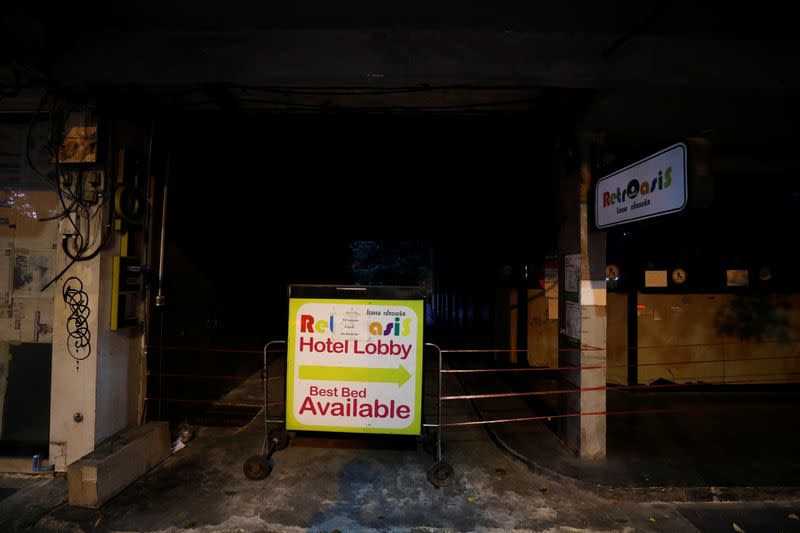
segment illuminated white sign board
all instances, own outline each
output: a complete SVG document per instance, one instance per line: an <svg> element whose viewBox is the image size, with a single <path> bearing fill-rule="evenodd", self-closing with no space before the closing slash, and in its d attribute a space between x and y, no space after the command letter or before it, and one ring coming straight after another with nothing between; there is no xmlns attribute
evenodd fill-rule
<svg viewBox="0 0 800 533"><path fill-rule="evenodd" d="M292 430L420 435L421 414L423 327L423 300L401 300L309 298L292 298L290 302L287 379L286 428Z"/></svg>
<svg viewBox="0 0 800 533"><path fill-rule="evenodd" d="M597 184L595 198L595 221L599 229L680 211L685 207L688 199L687 182L687 146L683 143L677 143L661 151L600 179Z"/></svg>

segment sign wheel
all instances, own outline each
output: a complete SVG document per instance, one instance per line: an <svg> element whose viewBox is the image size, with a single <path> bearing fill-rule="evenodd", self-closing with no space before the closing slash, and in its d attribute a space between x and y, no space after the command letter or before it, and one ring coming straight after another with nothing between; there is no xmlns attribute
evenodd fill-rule
<svg viewBox="0 0 800 533"><path fill-rule="evenodd" d="M269 476L272 470L272 467L264 455L254 455L246 460L243 466L243 470L246 477L251 480L262 480Z"/></svg>
<svg viewBox="0 0 800 533"><path fill-rule="evenodd" d="M454 478L454 470L450 464L444 461L440 461L433 464L427 471L427 479L435 488L441 488L450 485Z"/></svg>
<svg viewBox="0 0 800 533"><path fill-rule="evenodd" d="M275 444L275 450L278 451L282 450L286 448L290 445L291 441L291 436L288 431L284 429L274 430L270 431L268 441Z"/></svg>

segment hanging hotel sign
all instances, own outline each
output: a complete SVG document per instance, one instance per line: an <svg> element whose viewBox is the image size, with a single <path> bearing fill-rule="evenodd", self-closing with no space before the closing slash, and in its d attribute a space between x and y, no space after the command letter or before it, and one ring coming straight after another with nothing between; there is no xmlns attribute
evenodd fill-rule
<svg viewBox="0 0 800 533"><path fill-rule="evenodd" d="M677 143L661 151L600 179L597 183L595 197L595 219L598 229L681 211L686 205L688 199L687 176L687 146L683 143Z"/></svg>
<svg viewBox="0 0 800 533"><path fill-rule="evenodd" d="M289 430L398 434L420 434L423 336L423 300L304 298L290 298L287 373L286 426Z"/></svg>

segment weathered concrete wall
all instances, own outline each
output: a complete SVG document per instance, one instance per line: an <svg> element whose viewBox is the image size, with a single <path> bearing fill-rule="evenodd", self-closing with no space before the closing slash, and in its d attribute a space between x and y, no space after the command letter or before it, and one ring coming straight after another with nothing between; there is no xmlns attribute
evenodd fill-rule
<svg viewBox="0 0 800 533"><path fill-rule="evenodd" d="M51 394L50 458L57 471L64 471L68 465L93 450L95 445L124 429L137 425L137 401L142 377L139 371L142 331L140 325L115 331L110 330L113 258L120 250L120 235L115 231L98 256L90 260L75 262L55 285L57 296L55 304ZM76 361L75 341L82 338L89 342L89 348L80 350L77 355L86 358ZM59 248L56 261L59 270L69 264L70 260ZM77 314L85 318L85 330L82 337L75 333ZM68 303L63 296L65 285L83 293L75 293ZM62 221L62 234L70 234L72 229ZM100 220L106 220L107 213L100 213Z"/></svg>
<svg viewBox="0 0 800 533"><path fill-rule="evenodd" d="M640 294L638 298L639 374L639 383L651 383L660 378L680 383L779 383L794 382L800 370L800 295L762 294ZM610 366L627 364L627 345L626 294L611 294L609 298L608 354ZM625 368L609 368L609 383L626 384Z"/></svg>
<svg viewBox="0 0 800 533"><path fill-rule="evenodd" d="M141 328L133 327L113 331L109 330L111 306L111 288L112 264L113 254L103 254L100 267L102 283L105 295L99 302L99 318L100 326L98 336L95 437L95 444L136 423L136 400L139 393L138 382L138 359L140 351Z"/></svg>
<svg viewBox="0 0 800 533"><path fill-rule="evenodd" d="M92 260L74 264L65 277L55 283L60 296L55 304L51 387L50 456L51 464L55 464L57 471L65 471L67 465L93 450L95 442L97 369L99 317L98 311L101 290L100 285L99 265L101 258L97 257ZM79 362L70 354L70 350L80 357L86 356L87 350L75 350L75 337L68 332L68 322L73 311L60 295L66 283L76 290L81 289L84 294L76 294L75 298L87 306L90 315L86 318L84 335L89 339L90 350L87 357ZM63 269L69 260L61 251L57 263ZM74 417L79 412L80 422ZM74 322L69 327L74 328Z"/></svg>
<svg viewBox="0 0 800 533"><path fill-rule="evenodd" d="M607 292L607 380L608 384L627 385L627 346L627 294L623 293Z"/></svg>
<svg viewBox="0 0 800 533"><path fill-rule="evenodd" d="M8 434L12 423L3 428L4 409L16 410L18 425L20 416L29 417L25 423L36 435L43 435L42 440L46 440L46 418L41 418L38 406L47 404L49 396L47 374L49 366L40 368L43 378L39 386L14 380L15 370L31 362L19 360L25 353L12 353L11 344L30 343L50 345L53 340L53 302L56 291L53 287L40 291L56 273L55 263L58 223L54 221L41 221L58 213L59 205L56 193L51 190L42 190L40 178L31 179L24 168L7 165L0 172L0 438L15 439ZM28 122L24 124L0 124L0 152L11 154L19 150L20 136L24 137ZM22 397L18 394L12 403L6 404L9 379L17 385L17 391L23 391ZM38 410L34 415L28 408Z"/></svg>
<svg viewBox="0 0 800 533"><path fill-rule="evenodd" d="M71 356L68 343L75 341L68 337L68 321L72 311L60 296L56 301L51 398L51 438L50 456L58 471L66 470L66 466L92 451L96 444L124 429L137 424L136 405L139 389L138 360L141 348L141 328L133 327L113 332L109 330L112 282L111 267L117 239L111 239L111 244L97 257L89 261L76 263L56 285L60 295L64 285L71 277L80 278L89 312L86 324L91 350L87 358L79 362ZM66 264L67 258L59 252L60 263ZM76 412L81 414L82 421L75 420ZM71 287L80 286L72 279Z"/></svg>
<svg viewBox="0 0 800 533"><path fill-rule="evenodd" d="M58 213L60 209L58 198L54 190L34 190L28 187L0 184L0 342L27 342L52 343L52 305L56 291L52 286L42 293L41 289L57 272L54 265L59 224L55 221L40 221ZM0 141L0 149L7 149Z"/></svg>
<svg viewBox="0 0 800 533"><path fill-rule="evenodd" d="M553 368L558 366L558 323L556 311L545 296L545 291L541 289L528 289L527 363L532 366ZM517 314L516 291L509 291L507 302L510 322L507 334L508 344L512 349L516 349L517 337L516 330ZM512 361L516 361L515 354L512 354Z"/></svg>
<svg viewBox="0 0 800 533"><path fill-rule="evenodd" d="M573 394L561 395L560 413L567 416L560 419L558 432L565 444L582 459L603 459L606 453L606 393L602 388L606 382L606 288L604 274L605 260L605 233L593 231L588 219L588 205L592 170L590 165L592 140L586 137L579 142L580 154L577 166L566 157L564 173L560 180L560 204L562 216L559 231L559 366L575 366L579 369L561 372L565 384L581 391ZM584 390L600 386L600 390Z"/></svg>

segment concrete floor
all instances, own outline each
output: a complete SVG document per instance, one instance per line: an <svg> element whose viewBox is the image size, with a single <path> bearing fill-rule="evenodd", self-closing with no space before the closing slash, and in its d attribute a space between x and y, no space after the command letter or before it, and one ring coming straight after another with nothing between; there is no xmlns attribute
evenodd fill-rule
<svg viewBox="0 0 800 533"><path fill-rule="evenodd" d="M199 428L197 436L185 447L98 510L67 507L65 479L28 478L27 485L0 502L0 531L67 532L136 532L219 531L270 532L474 531L611 532L656 532L735 531L733 523L745 531L800 531L800 522L791 517L800 514L800 500L741 503L673 503L669 493L649 493L647 498L629 498L622 494L600 494L581 479L555 473L541 475L494 443L484 428L449 430L444 433L444 454L457 473L452 484L439 490L429 485L425 471L434 461L417 440L380 439L298 433L290 447L274 454L275 468L267 480L250 481L241 473L244 460L261 449L264 422L259 417L243 428ZM469 402L448 402L446 421L476 420L476 414ZM260 395L260 388L250 381L235 396L243 400ZM458 383L450 380L444 393L463 393Z"/></svg>
<svg viewBox="0 0 800 533"><path fill-rule="evenodd" d="M454 483L442 489L433 488L427 481L424 473L432 458L421 450L404 448L390 449L361 442L350 448L317 447L315 439L297 438L293 445L275 455L275 471L264 481L249 481L240 470L244 459L260 448L262 436L260 422L243 429L205 428L188 446L98 510L79 509L61 505L32 523L3 524L3 530L58 531L312 531L316 532L383 531L692 531L690 521L670 505L621 503L603 499L568 484L555 483L534 474L496 449L481 429L455 432L447 442L447 456L457 472Z"/></svg>
<svg viewBox="0 0 800 533"><path fill-rule="evenodd" d="M629 413L607 416L607 458L601 461L580 461L556 437L558 420L487 425L495 443L539 472L580 480L600 494L644 500L667 499L671 501L758 500L767 498L800 499L800 462L797 455L797 443L800 438L800 393L793 388L773 388L761 390L714 389L676 392L658 391L608 391L607 407L609 413ZM538 378L539 372L506 374L460 374L458 385L471 394L559 390L566 388L559 380ZM472 400L472 405L485 420L558 414L559 395Z"/></svg>
<svg viewBox="0 0 800 533"><path fill-rule="evenodd" d="M376 441L344 440L350 447L331 448L325 440L299 436L289 448L275 454L275 471L264 481L249 481L241 472L242 461L261 447L261 424L257 422L243 429L203 428L190 444L97 511L64 506L64 479L45 479L26 500L15 502L28 508L22 514L0 506L0 531L65 532L176 532L180 531L309 532L435 531L656 532L733 531L731 523L738 523L746 531L800 531L800 523L788 517L800 511L800 502L745 504L676 504L661 502L632 502L603 498L572 483L555 481L536 475L498 450L482 430L462 430L448 437L447 456L457 471L453 484L440 490L430 486L424 474L432 458L423 451L402 446L387 448Z"/></svg>

